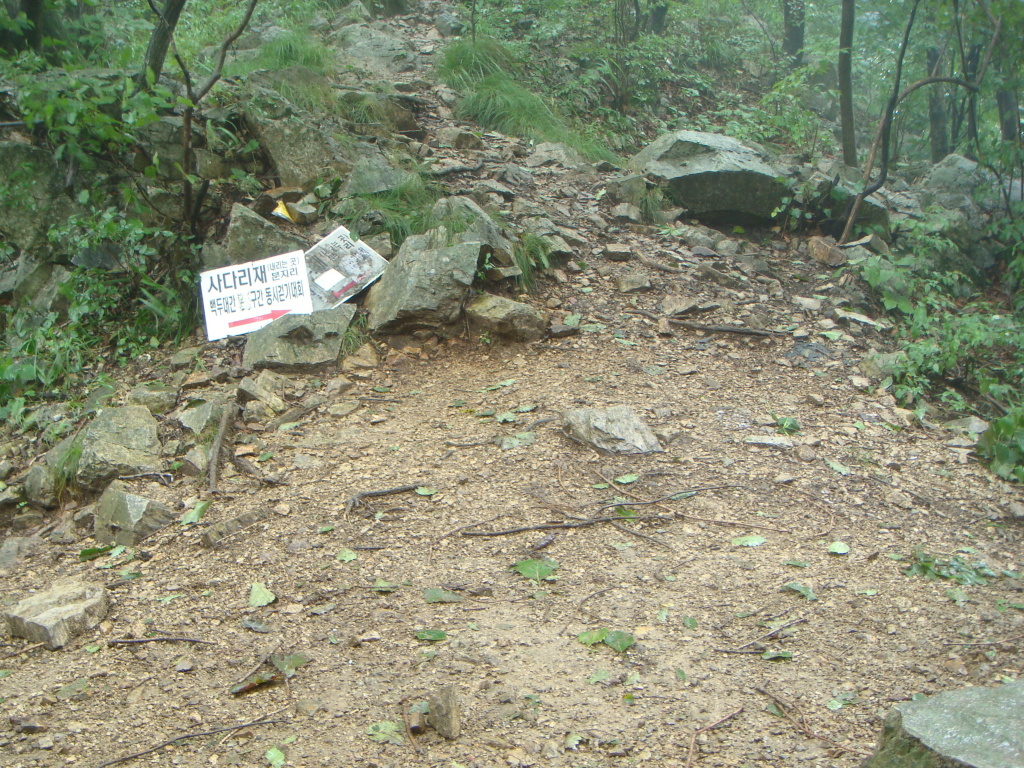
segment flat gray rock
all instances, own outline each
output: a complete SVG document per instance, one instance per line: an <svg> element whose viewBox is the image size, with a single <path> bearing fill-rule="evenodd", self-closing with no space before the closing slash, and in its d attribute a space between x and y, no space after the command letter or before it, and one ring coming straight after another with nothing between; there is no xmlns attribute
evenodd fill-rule
<svg viewBox="0 0 1024 768"><path fill-rule="evenodd" d="M123 482L114 480L107 488L98 500L95 511L94 530L94 538L101 545L114 543L126 546L134 546L175 519L176 515L171 509L156 501L128 492L128 488Z"/></svg>
<svg viewBox="0 0 1024 768"><path fill-rule="evenodd" d="M74 637L83 633L96 626L107 614L108 604L104 586L74 580L57 581L47 589L22 600L3 613L9 634L27 639L31 643L43 642L48 650L55 650L64 646Z"/></svg>
<svg viewBox="0 0 1024 768"><path fill-rule="evenodd" d="M1024 710L1024 680L990 688L978 687L945 692L929 698L897 705L888 713L876 753L863 763L864 768L1019 768L1024 765L1024 730L1021 726L1021 717Z"/></svg>
<svg viewBox="0 0 1024 768"><path fill-rule="evenodd" d="M344 335L356 311L355 305L344 303L337 307L307 315L287 315L248 335L243 356L243 364L254 369L269 368L292 370L323 370L337 366Z"/></svg>
<svg viewBox="0 0 1024 768"><path fill-rule="evenodd" d="M499 336L522 341L533 341L544 337L548 320L547 314L527 304L488 294L480 294L470 301L465 307L466 315L474 329Z"/></svg>
<svg viewBox="0 0 1024 768"><path fill-rule="evenodd" d="M579 442L590 445L600 451L621 454L634 454L659 452L663 450L656 436L633 409L627 406L613 406L605 408L588 408L566 411L563 415L563 429L570 438Z"/></svg>

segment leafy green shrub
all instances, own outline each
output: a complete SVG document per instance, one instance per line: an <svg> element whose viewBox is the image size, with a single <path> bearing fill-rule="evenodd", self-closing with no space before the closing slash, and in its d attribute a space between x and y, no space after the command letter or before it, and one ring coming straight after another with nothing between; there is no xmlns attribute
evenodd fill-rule
<svg viewBox="0 0 1024 768"><path fill-rule="evenodd" d="M0 62L0 77L8 77L16 83L20 116L27 124L43 128L58 162L74 162L87 169L96 167L97 158L113 154L136 141L136 130L157 120L161 111L170 108L176 101L167 89L157 86L148 91L137 91L130 77L112 75L108 72L51 70L43 73L39 60L23 59L15 62Z"/></svg>
<svg viewBox="0 0 1024 768"><path fill-rule="evenodd" d="M113 209L73 218L51 232L51 240L71 254L91 249L116 248L120 267L115 270L75 269L59 289L59 300L45 313L28 306L7 309L7 348L0 353L0 406L20 396L30 400L51 390L71 388L94 372L99 361L107 355L119 365L170 340L176 342L192 331L198 318L194 275L186 270L170 271L153 269L157 259L178 246L173 233L151 229Z"/></svg>
<svg viewBox="0 0 1024 768"><path fill-rule="evenodd" d="M1004 479L1024 482L1024 406L1016 406L1005 416L991 421L988 429L980 438L977 447L979 453L990 461L991 470Z"/></svg>

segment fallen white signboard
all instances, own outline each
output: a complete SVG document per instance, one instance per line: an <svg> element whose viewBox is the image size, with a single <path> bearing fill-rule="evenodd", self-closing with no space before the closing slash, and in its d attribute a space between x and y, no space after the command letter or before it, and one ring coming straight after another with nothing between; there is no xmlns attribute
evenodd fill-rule
<svg viewBox="0 0 1024 768"><path fill-rule="evenodd" d="M350 298L380 277L389 263L362 241L354 241L346 227L341 226L325 237L304 254L309 272L313 312L335 307Z"/></svg>
<svg viewBox="0 0 1024 768"><path fill-rule="evenodd" d="M303 251L295 251L261 260L214 269L200 273L201 295L205 317L208 339L212 341L232 335L245 334L259 329L285 314L310 314L312 310L311 294Z"/></svg>

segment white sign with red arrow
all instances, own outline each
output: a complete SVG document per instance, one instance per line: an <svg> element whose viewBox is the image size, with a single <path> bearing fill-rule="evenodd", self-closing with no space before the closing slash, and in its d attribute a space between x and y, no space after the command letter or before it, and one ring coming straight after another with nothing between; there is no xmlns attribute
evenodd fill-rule
<svg viewBox="0 0 1024 768"><path fill-rule="evenodd" d="M250 333L289 313L308 314L312 313L312 303L304 252L297 251L261 260L214 269L200 273L201 293L208 337L211 341L234 335Z"/></svg>

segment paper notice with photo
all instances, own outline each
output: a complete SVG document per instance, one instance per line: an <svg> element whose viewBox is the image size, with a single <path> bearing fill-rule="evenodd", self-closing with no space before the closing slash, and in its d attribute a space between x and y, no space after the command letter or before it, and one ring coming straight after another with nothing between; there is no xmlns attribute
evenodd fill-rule
<svg viewBox="0 0 1024 768"><path fill-rule="evenodd" d="M313 312L332 308L349 299L379 278L389 263L362 241L355 241L345 227L341 226L325 237L305 253L310 282Z"/></svg>

